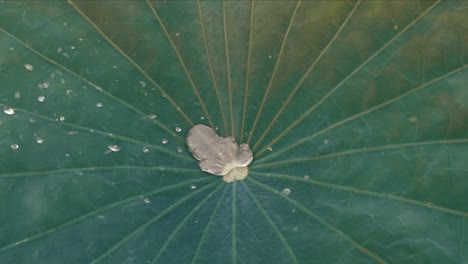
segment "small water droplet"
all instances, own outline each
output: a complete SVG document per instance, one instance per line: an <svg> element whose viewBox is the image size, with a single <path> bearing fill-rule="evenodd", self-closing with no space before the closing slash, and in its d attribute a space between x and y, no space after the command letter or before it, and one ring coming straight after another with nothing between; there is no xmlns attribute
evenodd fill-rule
<svg viewBox="0 0 468 264"><path fill-rule="evenodd" d="M193 190L197 188L197 186L193 185L191 185L190 188L191 189Z"/></svg>
<svg viewBox="0 0 468 264"><path fill-rule="evenodd" d="M175 130L177 132L181 132L182 131L180 127L176 127Z"/></svg>
<svg viewBox="0 0 468 264"><path fill-rule="evenodd" d="M330 142L326 139L325 138L323 142L325 143L323 144L328 144Z"/></svg>
<svg viewBox="0 0 468 264"><path fill-rule="evenodd" d="M70 49L74 50L75 48L75 46L71 46Z"/></svg>
<svg viewBox="0 0 468 264"><path fill-rule="evenodd" d="M18 99L21 97L21 93L18 91L16 91L14 95L15 98Z"/></svg>
<svg viewBox="0 0 468 264"><path fill-rule="evenodd" d="M271 152L272 151L273 151L272 147L268 147L267 150Z"/></svg>
<svg viewBox="0 0 468 264"><path fill-rule="evenodd" d="M10 148L11 146L11 149L15 150L19 149L19 145L17 144L11 144Z"/></svg>
<svg viewBox="0 0 468 264"><path fill-rule="evenodd" d="M65 79L61 78L60 81L63 85L64 84L66 83Z"/></svg>
<svg viewBox="0 0 468 264"><path fill-rule="evenodd" d="M64 116L60 116L59 119L60 121L64 121L65 119L65 117Z"/></svg>
<svg viewBox="0 0 468 264"><path fill-rule="evenodd" d="M73 92L72 90L68 89L67 88L66 93L69 97Z"/></svg>
<svg viewBox="0 0 468 264"><path fill-rule="evenodd" d="M178 153L182 153L183 151L184 150L180 147L177 147L177 151Z"/></svg>
<svg viewBox="0 0 468 264"><path fill-rule="evenodd" d="M40 138L36 138L36 142L39 144L42 144L44 141L44 139Z"/></svg>
<svg viewBox="0 0 468 264"><path fill-rule="evenodd" d="M70 154L68 153L65 154L66 157L70 157Z"/></svg>
<svg viewBox="0 0 468 264"><path fill-rule="evenodd" d="M145 147L142 149L143 153L148 153L150 151L149 148Z"/></svg>
<svg viewBox="0 0 468 264"><path fill-rule="evenodd" d="M290 194L291 192L292 191L288 188L286 188L282 190L281 194L286 196Z"/></svg>
<svg viewBox="0 0 468 264"><path fill-rule="evenodd" d="M96 107L100 108L104 106L103 105L101 102L98 102L96 105Z"/></svg>
<svg viewBox="0 0 468 264"><path fill-rule="evenodd" d="M413 123L416 122L417 122L417 117L416 116L412 116L408 118L408 121Z"/></svg>
<svg viewBox="0 0 468 264"><path fill-rule="evenodd" d="M4 108L4 113L8 115L13 115L15 112L16 111L12 108Z"/></svg>
<svg viewBox="0 0 468 264"><path fill-rule="evenodd" d="M45 100L45 96L39 96L37 100L40 102L44 102Z"/></svg>
<svg viewBox="0 0 468 264"><path fill-rule="evenodd" d="M30 64L25 64L24 67L29 71L31 71L35 68Z"/></svg>
<svg viewBox="0 0 468 264"><path fill-rule="evenodd" d="M200 119L203 120L206 118L203 116L201 116Z"/></svg>
<svg viewBox="0 0 468 264"><path fill-rule="evenodd" d="M310 176L308 175L304 175L304 179L310 179Z"/></svg>
<svg viewBox="0 0 468 264"><path fill-rule="evenodd" d="M120 147L117 145L108 145L107 147L110 151L115 152L116 152L120 151Z"/></svg>
<svg viewBox="0 0 468 264"><path fill-rule="evenodd" d="M151 114L147 117L151 119L156 119L157 117L157 115L155 114Z"/></svg>
<svg viewBox="0 0 468 264"><path fill-rule="evenodd" d="M57 53L61 53L62 49L60 46L58 49L57 47Z"/></svg>
<svg viewBox="0 0 468 264"><path fill-rule="evenodd" d="M268 58L271 59L272 57L272 55L268 55Z"/></svg>
<svg viewBox="0 0 468 264"><path fill-rule="evenodd" d="M295 213L296 211L296 209L294 208L290 210L292 211L290 212Z"/></svg>
<svg viewBox="0 0 468 264"><path fill-rule="evenodd" d="M168 142L168 140L167 139L163 139L162 142L162 144L167 144Z"/></svg>
<svg viewBox="0 0 468 264"><path fill-rule="evenodd" d="M13 51L14 49L14 47L10 47L9 50Z"/></svg>
<svg viewBox="0 0 468 264"><path fill-rule="evenodd" d="M178 32L174 35L178 37L179 35L180 37L180 33Z"/></svg>
<svg viewBox="0 0 468 264"><path fill-rule="evenodd" d="M151 201L149 198L144 198L143 201L148 204L152 202Z"/></svg>
<svg viewBox="0 0 468 264"><path fill-rule="evenodd" d="M142 81L139 82L142 87L145 88L147 86L146 82Z"/></svg>

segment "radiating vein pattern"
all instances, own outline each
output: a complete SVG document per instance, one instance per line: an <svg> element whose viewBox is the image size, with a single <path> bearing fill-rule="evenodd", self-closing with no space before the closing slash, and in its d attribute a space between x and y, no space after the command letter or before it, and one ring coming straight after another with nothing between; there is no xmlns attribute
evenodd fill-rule
<svg viewBox="0 0 468 264"><path fill-rule="evenodd" d="M468 25L468 1L283 1L155 1L29 1L0 1L0 181L0 263L311 263L464 263L468 258L468 88ZM251 145L254 157L247 179L226 184L222 178L204 173L185 145L188 131L196 124L205 124L223 135Z"/></svg>

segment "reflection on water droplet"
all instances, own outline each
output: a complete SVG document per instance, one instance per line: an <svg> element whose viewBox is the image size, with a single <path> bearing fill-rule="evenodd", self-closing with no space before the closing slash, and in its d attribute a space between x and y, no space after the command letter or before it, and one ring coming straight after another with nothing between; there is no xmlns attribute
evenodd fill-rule
<svg viewBox="0 0 468 264"><path fill-rule="evenodd" d="M19 91L16 91L14 95L15 98L18 99L22 96L21 95Z"/></svg>
<svg viewBox="0 0 468 264"><path fill-rule="evenodd" d="M168 140L167 139L163 139L162 142L162 144L167 144L168 142Z"/></svg>
<svg viewBox="0 0 468 264"><path fill-rule="evenodd" d="M286 196L290 194L291 192L292 191L288 188L286 188L282 190L281 194Z"/></svg>
<svg viewBox="0 0 468 264"><path fill-rule="evenodd" d="M268 149L267 147L268 151L272 152L271 151L273 150L272 147L268 147Z"/></svg>
<svg viewBox="0 0 468 264"><path fill-rule="evenodd" d="M151 119L156 119L157 117L157 115L155 114L150 114L148 117Z"/></svg>
<svg viewBox="0 0 468 264"><path fill-rule="evenodd" d="M15 113L14 109L10 108L4 108L4 113L8 115L13 115Z"/></svg>
<svg viewBox="0 0 468 264"><path fill-rule="evenodd" d="M151 201L149 198L144 198L143 201L148 204L152 202Z"/></svg>
<svg viewBox="0 0 468 264"><path fill-rule="evenodd" d="M178 153L182 153L183 151L184 150L180 147L177 147L177 151Z"/></svg>
<svg viewBox="0 0 468 264"><path fill-rule="evenodd" d="M310 179L310 176L308 175L304 175L304 179Z"/></svg>
<svg viewBox="0 0 468 264"><path fill-rule="evenodd" d="M120 151L120 147L117 145L108 145L107 147L110 151L115 152L116 152Z"/></svg>
<svg viewBox="0 0 468 264"><path fill-rule="evenodd" d="M36 141L38 144L41 144L45 141L41 138L37 138Z"/></svg>
<svg viewBox="0 0 468 264"><path fill-rule="evenodd" d="M24 67L29 71L31 71L35 68L30 64L25 64Z"/></svg>
<svg viewBox="0 0 468 264"><path fill-rule="evenodd" d="M11 149L15 150L19 149L19 145L17 144L11 144L10 148L11 146Z"/></svg>
<svg viewBox="0 0 468 264"><path fill-rule="evenodd" d="M149 148L145 147L142 149L143 153L148 153L150 151Z"/></svg>
<svg viewBox="0 0 468 264"><path fill-rule="evenodd" d="M37 100L40 102L44 102L45 100L45 96L39 96Z"/></svg>
<svg viewBox="0 0 468 264"><path fill-rule="evenodd" d="M191 184L190 189L192 189L192 190L197 188L197 186L193 185L192 186Z"/></svg>
<svg viewBox="0 0 468 264"><path fill-rule="evenodd" d="M96 107L100 108L104 106L103 105L101 102L98 102L96 105Z"/></svg>
<svg viewBox="0 0 468 264"><path fill-rule="evenodd" d="M181 128L179 127L177 127L175 128L176 132L181 132Z"/></svg>

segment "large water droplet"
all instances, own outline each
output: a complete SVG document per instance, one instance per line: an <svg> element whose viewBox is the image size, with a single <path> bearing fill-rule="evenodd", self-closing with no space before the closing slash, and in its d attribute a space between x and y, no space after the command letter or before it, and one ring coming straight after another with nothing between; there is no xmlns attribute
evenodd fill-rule
<svg viewBox="0 0 468 264"><path fill-rule="evenodd" d="M39 144L42 144L44 141L44 139L40 138L36 138L36 142Z"/></svg>
<svg viewBox="0 0 468 264"><path fill-rule="evenodd" d="M11 149L15 150L19 149L19 145L17 144L11 144L10 148L11 146Z"/></svg>
<svg viewBox="0 0 468 264"><path fill-rule="evenodd" d="M4 113L8 115L13 115L15 112L13 108L4 108Z"/></svg>
<svg viewBox="0 0 468 264"><path fill-rule="evenodd" d="M64 121L65 119L65 117L64 116L60 116L59 119L60 121Z"/></svg>
<svg viewBox="0 0 468 264"><path fill-rule="evenodd" d="M107 147L110 151L115 152L116 152L120 151L120 147L117 145L108 145Z"/></svg>
<svg viewBox="0 0 468 264"><path fill-rule="evenodd" d="M175 128L176 132L181 132L182 131L180 127L177 127Z"/></svg>
<svg viewBox="0 0 468 264"><path fill-rule="evenodd" d="M163 139L162 142L162 144L167 144L168 142L168 140L167 139Z"/></svg>

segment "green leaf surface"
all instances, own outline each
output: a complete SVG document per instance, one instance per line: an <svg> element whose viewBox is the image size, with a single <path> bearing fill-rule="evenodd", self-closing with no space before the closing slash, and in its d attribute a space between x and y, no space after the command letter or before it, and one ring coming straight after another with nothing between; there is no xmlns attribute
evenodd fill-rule
<svg viewBox="0 0 468 264"><path fill-rule="evenodd" d="M468 263L468 1L200 1L0 1L0 263L355 263ZM185 146L186 132L197 123L217 128L221 136L231 135L252 147L255 156L246 180L227 184L219 177L203 173Z"/></svg>

